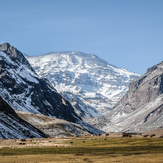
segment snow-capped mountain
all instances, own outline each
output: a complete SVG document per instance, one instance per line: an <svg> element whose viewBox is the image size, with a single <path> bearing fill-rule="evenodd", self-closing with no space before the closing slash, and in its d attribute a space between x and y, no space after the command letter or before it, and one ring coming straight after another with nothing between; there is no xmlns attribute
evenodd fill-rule
<svg viewBox="0 0 163 163"><path fill-rule="evenodd" d="M72 105L75 109L76 113L81 117L92 117L101 116L108 111L112 109L112 108L123 95L127 92L129 83L134 79L141 75L134 73L130 72L125 69L119 68L109 64L95 55L91 54L87 54L80 52L74 51L70 52L62 51L60 52L50 53L43 55L33 57L25 56L28 60L37 73L39 75L48 79L54 86L57 90L67 100L69 100Z"/></svg>
<svg viewBox="0 0 163 163"><path fill-rule="evenodd" d="M21 111L30 112L44 115L66 120L72 122L77 123L81 125L91 133L97 134L101 131L82 121L80 117L75 113L74 109L69 102L64 99L55 89L49 82L46 78L40 78L35 72L26 59L22 53L8 43L3 43L5 44L0 45L0 96L14 109Z"/></svg>
<svg viewBox="0 0 163 163"><path fill-rule="evenodd" d="M27 138L36 138L47 137L49 136L45 134L36 128L19 117L11 107L0 97L0 139L4 139L2 138L9 139Z"/></svg>
<svg viewBox="0 0 163 163"><path fill-rule="evenodd" d="M107 132L127 131L134 132L141 132L156 129L162 129L163 127L163 62L149 68L145 74L139 78L131 82L129 86L129 90L113 109L111 112L104 116L99 118L94 119L94 121L86 121L88 122L101 129L102 129Z"/></svg>

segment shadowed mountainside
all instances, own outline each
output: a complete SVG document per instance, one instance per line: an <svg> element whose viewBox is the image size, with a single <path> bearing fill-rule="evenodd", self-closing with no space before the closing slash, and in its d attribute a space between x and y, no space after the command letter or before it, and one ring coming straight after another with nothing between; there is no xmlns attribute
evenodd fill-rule
<svg viewBox="0 0 163 163"><path fill-rule="evenodd" d="M0 97L0 138L12 139L25 138L36 138L47 137L49 136L45 134L38 129L33 126L25 121L19 117L11 107Z"/></svg>

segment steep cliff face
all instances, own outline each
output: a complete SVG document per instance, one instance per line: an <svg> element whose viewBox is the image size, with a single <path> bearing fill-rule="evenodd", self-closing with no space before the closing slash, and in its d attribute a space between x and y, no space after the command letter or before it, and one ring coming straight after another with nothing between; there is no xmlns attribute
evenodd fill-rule
<svg viewBox="0 0 163 163"><path fill-rule="evenodd" d="M141 106L151 101L163 93L163 62L160 63L160 64L153 66L147 70L146 74L145 74L139 78L131 82L129 86L129 90L119 103L117 105L115 108L120 104L124 103L123 111L128 113L132 112L136 110Z"/></svg>
<svg viewBox="0 0 163 163"><path fill-rule="evenodd" d="M25 121L19 117L11 107L0 97L0 139L4 138L9 139L27 138L36 138L47 137L49 136L45 134L38 129L33 126Z"/></svg>
<svg viewBox="0 0 163 163"><path fill-rule="evenodd" d="M0 44L0 49L9 56L10 56L11 59L18 64L21 63L24 65L25 65L31 70L35 73L35 72L29 63L27 59L26 61L26 59L22 53L14 47L12 46L8 43L3 43L5 44Z"/></svg>
<svg viewBox="0 0 163 163"><path fill-rule="evenodd" d="M95 119L94 121L87 121L98 128L102 129L107 132L112 131L134 131L139 132L146 131L152 129L156 129L163 128L163 120L162 122L163 116L163 62L160 63L160 64L153 66L147 70L147 72L142 76L137 79L136 79L130 83L128 92L126 94L117 104L113 109L113 110L103 117Z"/></svg>

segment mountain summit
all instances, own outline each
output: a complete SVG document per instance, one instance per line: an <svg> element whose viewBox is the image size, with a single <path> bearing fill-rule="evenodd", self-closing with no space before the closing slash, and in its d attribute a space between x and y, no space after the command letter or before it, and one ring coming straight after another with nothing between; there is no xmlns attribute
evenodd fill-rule
<svg viewBox="0 0 163 163"><path fill-rule="evenodd" d="M50 53L43 55L32 57L26 56L26 57L39 76L46 78L54 85L58 92L62 94L63 97L71 103L75 110L78 115L82 117L90 117L101 116L111 109L120 99L127 92L129 83L134 79L140 76L139 74L133 73L121 68L116 67L110 64L93 54L88 54L80 52L74 51L62 51L60 52Z"/></svg>
<svg viewBox="0 0 163 163"><path fill-rule="evenodd" d="M9 56L10 56L11 59L15 61L15 62L19 64L20 63L24 64L25 65L31 70L35 73L35 72L31 66L28 61L21 52L14 47L12 46L8 43L3 43L5 44L0 44L0 49L4 52Z"/></svg>

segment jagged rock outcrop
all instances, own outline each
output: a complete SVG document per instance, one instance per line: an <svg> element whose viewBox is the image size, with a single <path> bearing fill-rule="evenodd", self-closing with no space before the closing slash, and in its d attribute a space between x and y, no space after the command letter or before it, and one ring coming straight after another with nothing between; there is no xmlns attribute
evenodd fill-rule
<svg viewBox="0 0 163 163"><path fill-rule="evenodd" d="M27 138L34 138L49 137L47 136L49 135L45 134L38 129L33 126L25 121L19 117L11 107L0 97L0 139L4 138L6 139L10 139Z"/></svg>
<svg viewBox="0 0 163 163"><path fill-rule="evenodd" d="M13 61L19 63L17 64L21 63L25 65L35 73L35 72L29 63L27 59L26 61L26 59L22 53L14 47L12 46L8 43L3 43L5 44L0 44L0 49L6 53L6 54L10 56L10 57Z"/></svg>

